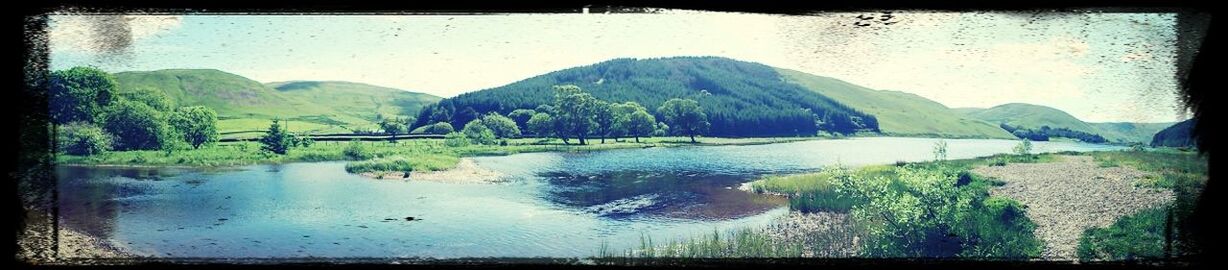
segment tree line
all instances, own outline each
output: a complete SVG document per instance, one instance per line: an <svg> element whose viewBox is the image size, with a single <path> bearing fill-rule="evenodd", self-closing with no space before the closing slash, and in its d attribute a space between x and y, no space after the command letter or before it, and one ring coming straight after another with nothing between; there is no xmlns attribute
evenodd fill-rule
<svg viewBox="0 0 1228 270"><path fill-rule="evenodd" d="M196 148L218 141L217 113L209 108L201 106L178 107L163 91L143 87L120 92L115 77L108 73L93 67L75 67L67 70L54 71L48 76L49 105L51 121L57 142L56 147L61 152L74 155L92 155L107 151L152 150L172 151L177 149Z"/></svg>
<svg viewBox="0 0 1228 270"><path fill-rule="evenodd" d="M633 138L638 143L640 137L675 135L688 136L694 143L696 136L704 135L710 126L706 115L696 100L676 98L669 100L656 109L657 115L663 115L662 122L645 107L633 101L620 103L601 100L575 85L560 85L552 87L555 99L549 104L542 104L533 109L515 109L505 116L497 112L489 112L483 115L468 115L448 114L446 109L421 111L413 133L446 134L445 143L450 146L459 146L471 143L484 144L496 144L500 139L520 137L524 135L559 138L566 144L576 143L582 145L589 144L591 139L598 138L602 144L607 139ZM452 125L460 116L465 123L460 131L456 131Z"/></svg>
<svg viewBox="0 0 1228 270"><path fill-rule="evenodd" d="M1049 137L1061 137L1075 139L1083 142L1094 143L1104 143L1108 140L1097 134L1071 130L1067 128L1052 128L1046 125L1042 126L1038 129L1027 129L1020 126L1012 126L1003 122L1000 127L1019 138L1035 141L1049 141Z"/></svg>

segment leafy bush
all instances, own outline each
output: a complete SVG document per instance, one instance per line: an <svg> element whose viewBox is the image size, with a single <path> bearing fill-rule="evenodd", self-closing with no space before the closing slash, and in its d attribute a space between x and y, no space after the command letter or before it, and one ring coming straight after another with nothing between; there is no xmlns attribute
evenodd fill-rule
<svg viewBox="0 0 1228 270"><path fill-rule="evenodd" d="M347 158L353 160L363 160L372 158L373 154L364 146L364 144L356 140L347 144L343 151L343 155Z"/></svg>
<svg viewBox="0 0 1228 270"><path fill-rule="evenodd" d="M150 150L161 149L168 140L178 140L168 125L162 113L143 103L121 100L110 107L104 118L103 128L115 137L114 149L122 151L131 150Z"/></svg>
<svg viewBox="0 0 1228 270"><path fill-rule="evenodd" d="M445 135L445 145L449 147L462 147L470 145L468 138L460 132L452 132Z"/></svg>
<svg viewBox="0 0 1228 270"><path fill-rule="evenodd" d="M469 141L477 144L488 145L492 145L496 143L497 137L494 132L479 120L474 120L466 124L462 132Z"/></svg>
<svg viewBox="0 0 1228 270"><path fill-rule="evenodd" d="M451 133L455 131L453 127L450 123L444 122L441 122L433 124L424 126L417 128L410 132L412 134L422 134L443 135Z"/></svg>
<svg viewBox="0 0 1228 270"><path fill-rule="evenodd" d="M1013 148L1013 152L1018 155L1030 155L1032 150L1032 145L1030 141L1031 140L1024 139L1017 145Z"/></svg>
<svg viewBox="0 0 1228 270"><path fill-rule="evenodd" d="M868 256L885 257L945 257L958 256L969 257L1026 258L1038 256L1043 246L1033 233L1036 226L1024 215L1025 209L1019 204L1006 198L989 198L988 193L989 182L969 174L960 176L966 168L944 163L931 163L884 168L891 173L861 174L848 169L838 168L830 170L838 192L852 200L862 202L853 206L851 212L856 221L864 225L869 236L863 250Z"/></svg>
<svg viewBox="0 0 1228 270"><path fill-rule="evenodd" d="M75 122L65 125L59 126L57 137L57 144L60 150L67 154L76 155L92 155L105 152L111 148L112 137L102 129L93 125L82 122Z"/></svg>

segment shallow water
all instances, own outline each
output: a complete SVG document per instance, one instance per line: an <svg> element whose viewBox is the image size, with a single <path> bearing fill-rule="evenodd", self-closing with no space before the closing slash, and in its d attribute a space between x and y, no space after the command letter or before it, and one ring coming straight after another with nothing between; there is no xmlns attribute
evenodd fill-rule
<svg viewBox="0 0 1228 270"><path fill-rule="evenodd" d="M787 211L785 200L736 190L737 185L762 175L803 172L837 164L852 166L932 159L932 148L937 139L879 137L740 146L718 146L628 149L581 153L536 153L474 158L479 166L503 173L512 181L500 184L455 184L415 181L369 179L344 172L344 162L297 163L280 165L257 165L223 169L58 167L62 223L126 245L139 254L168 257L492 257L580 257L594 255L604 241L614 250L638 246L643 234L658 242L738 227L764 225ZM968 158L1010 152L1016 140L948 140L948 159ZM1065 142L1035 142L1035 152L1114 150L1121 147ZM419 220L405 221L409 215Z"/></svg>

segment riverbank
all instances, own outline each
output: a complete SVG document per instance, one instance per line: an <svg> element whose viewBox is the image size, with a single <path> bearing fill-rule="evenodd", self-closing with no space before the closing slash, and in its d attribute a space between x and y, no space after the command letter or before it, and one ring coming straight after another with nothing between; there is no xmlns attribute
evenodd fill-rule
<svg viewBox="0 0 1228 270"><path fill-rule="evenodd" d="M1076 252L1080 238L1086 229L1108 227L1120 218L1143 210L1172 202L1175 196L1171 190L1139 187L1138 182L1146 178L1150 174L1131 167L1100 167L1091 156L1059 156L1059 162L980 167L972 170L974 173L1004 181L1005 185L991 189L991 194L1008 197L1028 205L1026 215L1037 224L1035 235L1046 243L1042 259L1071 261L1077 259Z"/></svg>
<svg viewBox="0 0 1228 270"><path fill-rule="evenodd" d="M60 258L69 259L77 259L81 258L88 259L113 258L132 258L137 256L128 250L123 246L108 240L95 237L86 233L69 228L61 227L59 233L59 240L58 245Z"/></svg>
<svg viewBox="0 0 1228 270"><path fill-rule="evenodd" d="M153 167L217 167L298 162L364 160L373 157L384 157L401 156L412 159L443 156L460 157L502 155L536 152L576 152L655 147L750 145L781 143L831 138L811 137L734 138L700 138L698 143L692 143L686 137L654 137L640 139L639 144L628 138L617 141L609 138L604 144L597 139L586 145L566 144L557 139L524 138L507 140L507 145L472 145L453 147L446 146L443 139L422 139L387 142L317 142L309 146L292 148L284 155L263 153L258 142L241 142L211 145L196 149L170 151L112 151L90 156L78 156L59 154L54 158L57 165ZM360 144L364 152L357 156L346 153L346 148L354 143ZM453 165L439 166L447 169Z"/></svg>

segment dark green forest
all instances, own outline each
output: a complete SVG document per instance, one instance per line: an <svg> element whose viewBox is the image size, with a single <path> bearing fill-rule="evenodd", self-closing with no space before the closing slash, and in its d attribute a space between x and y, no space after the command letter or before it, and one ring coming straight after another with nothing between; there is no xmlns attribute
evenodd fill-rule
<svg viewBox="0 0 1228 270"><path fill-rule="evenodd" d="M1077 131L1062 127L1056 128L1052 128L1046 125L1036 129L1028 129L1003 123L999 126L1017 137L1022 139L1026 139L1034 141L1048 141L1052 137L1061 137L1073 139L1089 143L1104 143L1108 141L1100 135L1085 132Z"/></svg>
<svg viewBox="0 0 1228 270"><path fill-rule="evenodd" d="M619 103L633 101L649 108L657 108L669 99L680 98L697 100L711 125L706 136L725 137L811 136L821 132L847 134L862 131L879 132L876 118L797 85L784 81L776 70L766 65L717 57L673 57L653 59L616 59L586 66L567 69L542 75L499 87L463 94L424 108L419 114L411 129L439 122L448 122L455 127L463 126L470 121L491 112L507 115L518 109L534 109L554 102L554 85L577 85L600 100ZM652 112L656 118L664 118L657 112Z"/></svg>
<svg viewBox="0 0 1228 270"><path fill-rule="evenodd" d="M1192 135L1192 129L1197 121L1194 119L1189 119L1164 129L1154 135L1151 146L1156 147L1164 146L1171 147L1189 147L1196 146L1196 142Z"/></svg>

